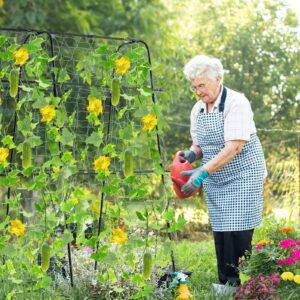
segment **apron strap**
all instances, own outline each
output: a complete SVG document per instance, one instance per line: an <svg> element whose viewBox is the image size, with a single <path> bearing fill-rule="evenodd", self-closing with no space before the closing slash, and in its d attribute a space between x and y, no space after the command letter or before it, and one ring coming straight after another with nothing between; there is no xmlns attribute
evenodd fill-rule
<svg viewBox="0 0 300 300"><path fill-rule="evenodd" d="M222 95L221 97L221 101L219 105L219 112L223 112L224 110L224 106L227 94L227 90L226 87L223 87Z"/></svg>

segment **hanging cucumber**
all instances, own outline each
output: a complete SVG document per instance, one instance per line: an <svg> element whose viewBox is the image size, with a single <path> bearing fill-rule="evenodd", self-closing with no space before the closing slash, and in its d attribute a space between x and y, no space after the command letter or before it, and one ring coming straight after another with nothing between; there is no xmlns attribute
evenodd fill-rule
<svg viewBox="0 0 300 300"><path fill-rule="evenodd" d="M147 252L146 252L143 257L143 277L146 281L147 280L149 279L151 275L152 259L151 253Z"/></svg>
<svg viewBox="0 0 300 300"><path fill-rule="evenodd" d="M19 77L19 69L17 68L15 68L11 70L10 75L10 96L14 98L16 97L18 93Z"/></svg>
<svg viewBox="0 0 300 300"><path fill-rule="evenodd" d="M26 141L26 142L23 143L22 160L22 165L24 169L25 169L31 166L32 164L32 151L30 143Z"/></svg>
<svg viewBox="0 0 300 300"><path fill-rule="evenodd" d="M43 243L41 253L41 267L42 271L46 272L48 269L50 265L50 247L47 243Z"/></svg>
<svg viewBox="0 0 300 300"><path fill-rule="evenodd" d="M112 95L111 102L113 106L117 106L119 102L120 98L120 82L118 78L114 78L112 81Z"/></svg>
<svg viewBox="0 0 300 300"><path fill-rule="evenodd" d="M124 154L124 173L125 177L129 177L129 176L133 175L133 158L132 153L131 151L127 149Z"/></svg>

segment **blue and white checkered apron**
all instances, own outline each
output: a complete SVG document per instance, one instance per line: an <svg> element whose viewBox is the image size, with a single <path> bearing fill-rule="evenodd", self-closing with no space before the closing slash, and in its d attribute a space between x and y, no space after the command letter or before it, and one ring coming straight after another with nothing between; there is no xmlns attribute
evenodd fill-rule
<svg viewBox="0 0 300 300"><path fill-rule="evenodd" d="M211 226L213 231L239 231L252 229L259 224L262 218L263 202L263 183L265 167L263 151L259 140L256 134L252 134L249 142L245 144L242 151L228 164L204 180L203 185L205 191ZM224 146L224 118L223 114L227 91L224 86L221 102L219 106L219 112L213 113L207 113L199 112L197 120L197 139L203 153L202 166L217 155Z"/></svg>

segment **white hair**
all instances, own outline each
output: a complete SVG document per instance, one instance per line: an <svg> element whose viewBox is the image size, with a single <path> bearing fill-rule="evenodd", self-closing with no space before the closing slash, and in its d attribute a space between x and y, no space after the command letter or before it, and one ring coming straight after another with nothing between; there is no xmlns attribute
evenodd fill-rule
<svg viewBox="0 0 300 300"><path fill-rule="evenodd" d="M194 57L185 65L184 70L184 74L186 78L190 81L194 80L196 78L202 77L206 77L212 80L216 79L216 78L220 77L222 81L224 72L222 64L219 59L215 58L209 58L208 56L202 55L198 55Z"/></svg>

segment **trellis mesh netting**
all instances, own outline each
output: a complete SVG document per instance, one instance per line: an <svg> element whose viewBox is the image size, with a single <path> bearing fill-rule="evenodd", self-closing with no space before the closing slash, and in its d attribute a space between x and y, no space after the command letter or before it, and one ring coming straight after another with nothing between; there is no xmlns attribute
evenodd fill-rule
<svg viewBox="0 0 300 300"><path fill-rule="evenodd" d="M67 244L84 230L83 240L98 236L107 223L114 227L122 226L127 215L125 199L145 202L158 198L165 210L169 204L164 185L162 156L156 126L156 117L159 113L155 100L148 48L144 43L132 39L54 34L39 32L11 30L0 30L1 38L1 104L0 108L1 120L1 138L3 146L10 148L8 160L11 165L1 169L1 194L2 198L1 221L8 215L13 219L22 219L26 224L26 230L42 241L53 235L64 234L65 225L74 236L64 236ZM28 62L19 68L13 64L13 52L21 47L27 49L30 54ZM117 76L121 86L121 97L118 106L111 106L112 78ZM56 113L52 125L42 121L41 109L49 104L55 105ZM109 173L105 170L98 173L94 170L95 160L98 156L110 158ZM128 177L124 176L125 150L132 152L134 174ZM11 97L11 71L15 67L19 73L19 89L16 97ZM129 71L116 75L115 64L116 60L125 57L130 61ZM88 99L100 100L102 107L99 116L88 111ZM24 167L24 142L30 145L32 161L29 167ZM141 120L147 115L151 117L148 130ZM71 281L72 276L70 244L68 244L70 269ZM143 221L147 218L141 213L137 216ZM88 235L86 226L90 222L90 231ZM103 206L104 196L109 202ZM92 246L100 242L96 237ZM102 219L102 213L107 215Z"/></svg>

